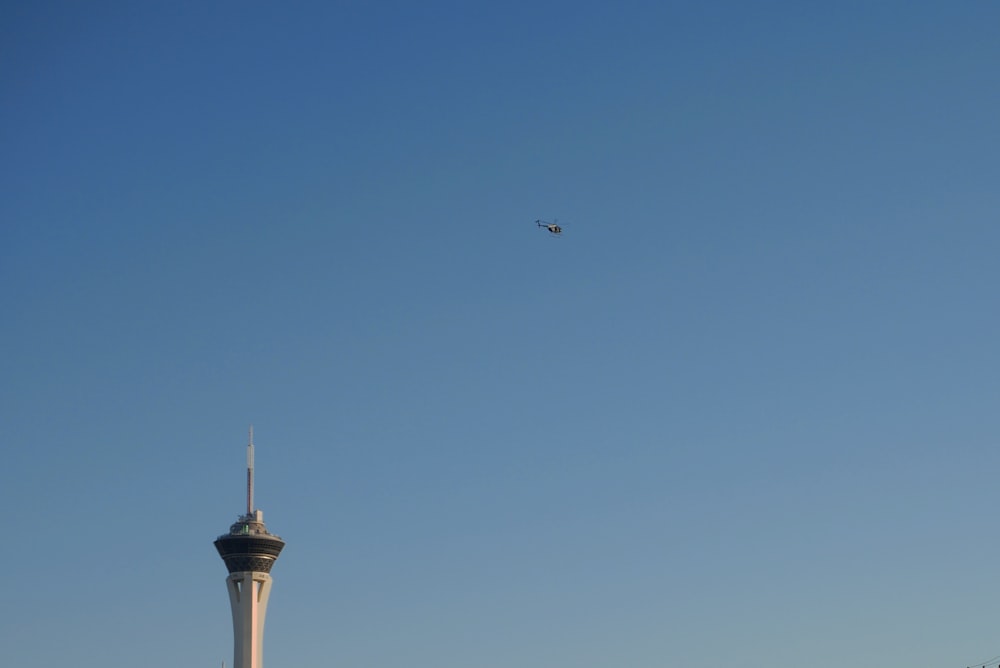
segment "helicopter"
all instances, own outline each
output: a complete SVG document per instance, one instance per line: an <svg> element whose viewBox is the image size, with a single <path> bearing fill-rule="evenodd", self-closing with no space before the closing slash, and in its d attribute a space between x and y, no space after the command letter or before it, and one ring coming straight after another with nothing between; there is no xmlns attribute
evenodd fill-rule
<svg viewBox="0 0 1000 668"><path fill-rule="evenodd" d="M562 233L562 229L557 223L557 219L550 223L539 219L535 221L537 226L540 228L544 228L550 233L555 235L559 235Z"/></svg>

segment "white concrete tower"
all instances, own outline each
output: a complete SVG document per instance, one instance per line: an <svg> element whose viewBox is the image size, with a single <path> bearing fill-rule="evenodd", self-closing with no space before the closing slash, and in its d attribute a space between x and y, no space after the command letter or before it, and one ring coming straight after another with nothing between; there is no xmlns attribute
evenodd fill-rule
<svg viewBox="0 0 1000 668"><path fill-rule="evenodd" d="M232 525L228 534L221 535L214 543L229 572L227 583L232 613L234 636L234 657L233 668L263 668L263 631L268 600L272 582L269 572L285 544L281 538L268 533L263 521L263 513L253 507L253 478L254 460L253 429L251 425L247 450L247 512Z"/></svg>

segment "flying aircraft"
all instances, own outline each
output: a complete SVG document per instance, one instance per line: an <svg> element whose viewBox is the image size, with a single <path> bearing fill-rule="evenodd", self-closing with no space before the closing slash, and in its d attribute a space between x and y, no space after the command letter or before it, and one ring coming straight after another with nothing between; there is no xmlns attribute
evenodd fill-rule
<svg viewBox="0 0 1000 668"><path fill-rule="evenodd" d="M557 223L557 219L553 219L555 220L551 223L541 220L536 220L536 225L540 228L545 228L550 234L558 235L562 233L562 229Z"/></svg>

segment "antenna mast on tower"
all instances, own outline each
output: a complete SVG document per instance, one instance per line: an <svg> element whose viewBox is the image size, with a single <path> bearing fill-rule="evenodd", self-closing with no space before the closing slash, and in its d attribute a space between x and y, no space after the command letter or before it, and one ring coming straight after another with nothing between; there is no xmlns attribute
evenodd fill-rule
<svg viewBox="0 0 1000 668"><path fill-rule="evenodd" d="M251 423L249 430L249 439L247 453L247 516L253 515L253 480L254 458L253 431L253 427Z"/></svg>

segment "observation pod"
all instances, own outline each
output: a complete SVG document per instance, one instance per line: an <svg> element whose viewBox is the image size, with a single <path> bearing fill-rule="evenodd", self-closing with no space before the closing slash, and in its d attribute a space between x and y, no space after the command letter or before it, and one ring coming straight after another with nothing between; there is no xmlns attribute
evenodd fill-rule
<svg viewBox="0 0 1000 668"><path fill-rule="evenodd" d="M230 528L229 533L220 536L213 542L228 570L227 584L232 614L234 637L234 668L263 668L263 634L266 612L272 581L269 573L285 544L281 538L268 532L264 523L262 510L253 509L253 432L251 427L248 448L247 491L247 513L239 518Z"/></svg>

